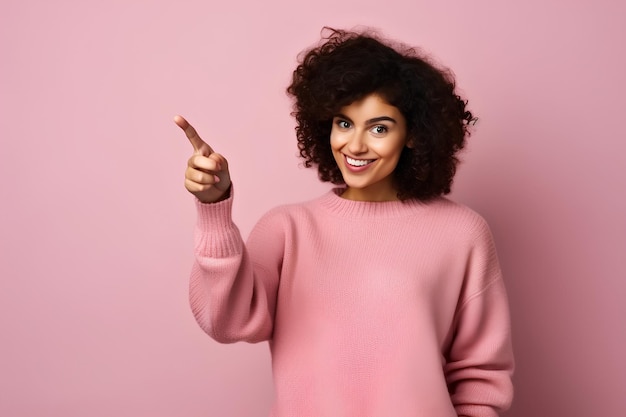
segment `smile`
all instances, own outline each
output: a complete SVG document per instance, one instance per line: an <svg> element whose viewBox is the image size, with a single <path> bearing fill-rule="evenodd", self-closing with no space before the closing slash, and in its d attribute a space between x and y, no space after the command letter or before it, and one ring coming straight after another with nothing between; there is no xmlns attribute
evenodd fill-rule
<svg viewBox="0 0 626 417"><path fill-rule="evenodd" d="M375 161L375 159L354 159L347 156L345 156L346 160L347 163L352 166L357 167L362 167L371 163Z"/></svg>

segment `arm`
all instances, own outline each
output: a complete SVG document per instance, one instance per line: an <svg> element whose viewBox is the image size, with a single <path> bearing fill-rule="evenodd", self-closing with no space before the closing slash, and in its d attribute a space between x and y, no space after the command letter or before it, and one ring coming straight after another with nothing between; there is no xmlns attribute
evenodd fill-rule
<svg viewBox="0 0 626 417"><path fill-rule="evenodd" d="M278 225L272 225L273 216L265 216L252 231L250 239L259 243L246 246L243 242L240 233L231 218L232 196L225 200L211 205L197 202L198 216L195 237L195 252L196 260L192 270L190 284L190 302L193 313L200 327L218 342L229 343L237 341L258 342L271 338L279 278L279 267L283 251L283 243Z"/></svg>
<svg viewBox="0 0 626 417"><path fill-rule="evenodd" d="M459 417L497 417L500 412L509 408L513 397L513 388L511 379L514 367L508 301L492 238L487 226L483 224L484 228L481 232L471 253L468 264L464 294L456 315L453 338L447 356L447 362L444 369L452 401Z"/></svg>
<svg viewBox="0 0 626 417"><path fill-rule="evenodd" d="M281 228L257 226L253 234L259 236L249 248L244 245L239 231L232 221L232 189L227 160L202 140L195 129L181 116L175 116L174 121L183 131L194 149L185 172L185 188L196 197L198 216L195 238L195 250L196 260L192 270L190 284L190 301L192 310L199 325L217 341L226 343L242 340L252 342L270 339L272 332L279 268L269 268L261 264L261 260L282 260L281 239L274 234Z"/></svg>

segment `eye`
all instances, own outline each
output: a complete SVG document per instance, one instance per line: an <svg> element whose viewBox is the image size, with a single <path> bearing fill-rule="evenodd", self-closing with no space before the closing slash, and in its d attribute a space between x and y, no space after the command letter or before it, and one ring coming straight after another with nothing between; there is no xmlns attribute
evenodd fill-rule
<svg viewBox="0 0 626 417"><path fill-rule="evenodd" d="M339 119L334 123L341 129L349 129L351 126L349 122L341 119Z"/></svg>
<svg viewBox="0 0 626 417"><path fill-rule="evenodd" d="M383 135L388 132L388 128L384 125L376 125L370 129L371 132L376 135Z"/></svg>

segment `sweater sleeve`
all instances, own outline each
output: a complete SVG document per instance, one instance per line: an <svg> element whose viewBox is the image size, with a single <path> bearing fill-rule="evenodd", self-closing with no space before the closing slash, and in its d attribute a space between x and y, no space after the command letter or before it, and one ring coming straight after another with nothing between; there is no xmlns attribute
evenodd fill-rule
<svg viewBox="0 0 626 417"><path fill-rule="evenodd" d="M275 236L257 236L264 244L255 251L244 244L240 232L232 220L232 203L233 199L232 195L227 199L218 203L206 204L196 201L198 217L195 233L195 261L192 269L190 283L190 302L192 311L200 327L215 340L221 343L230 343L239 341L258 342L271 339L279 277L279 268L269 268L254 259L264 259L279 264L282 251L282 240L279 236L279 229L275 227L267 227L268 218L258 224L251 234L275 233Z"/></svg>
<svg viewBox="0 0 626 417"><path fill-rule="evenodd" d="M470 253L466 270L465 285L459 307L456 314L453 336L448 352L445 373L452 401L459 417L497 417L500 412L509 408L513 397L512 375L514 368L509 310L506 292L502 278L492 237L487 225L483 223L483 228Z"/></svg>

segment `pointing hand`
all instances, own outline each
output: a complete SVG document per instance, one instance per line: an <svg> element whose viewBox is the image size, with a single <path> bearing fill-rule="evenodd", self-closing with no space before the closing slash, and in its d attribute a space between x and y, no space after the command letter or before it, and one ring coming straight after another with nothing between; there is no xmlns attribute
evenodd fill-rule
<svg viewBox="0 0 626 417"><path fill-rule="evenodd" d="M200 138L196 130L181 116L178 115L174 117L174 122L184 131L194 150L192 155L189 159L187 168L185 172L185 188L203 203L211 203L220 201L228 197L231 183L227 160L221 155L213 151L211 147Z"/></svg>

